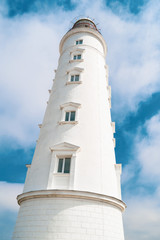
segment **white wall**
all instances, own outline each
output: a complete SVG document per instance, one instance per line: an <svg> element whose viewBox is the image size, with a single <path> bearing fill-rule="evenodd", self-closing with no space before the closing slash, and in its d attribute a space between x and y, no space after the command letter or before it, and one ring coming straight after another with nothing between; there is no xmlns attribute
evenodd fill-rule
<svg viewBox="0 0 160 240"><path fill-rule="evenodd" d="M49 181L54 181L54 172L51 172L51 166L54 159L49 148L56 144L65 142L73 144L80 147L80 151L76 153L74 172L74 182L72 188L76 190L96 192L116 197L120 197L117 183L117 179L115 169L115 157L113 140L113 134L111 124L110 110L108 98L106 70L105 65L105 47L102 36L94 30L84 28L78 33L79 29L75 29L66 34L62 40L61 45L61 53L55 79L43 122L30 171L30 173L25 185L24 191L28 191L42 189L46 189L50 186L59 189L59 183L49 184ZM68 102L72 102L82 104L78 111L78 124L65 124L59 125L58 121L61 121L62 111L60 108L61 105ZM83 69L81 76L82 84L72 84L66 85L68 78L67 71L75 67ZM73 52L78 48L83 48L83 61L71 62L71 52ZM76 39L83 39L83 45L75 45ZM66 189L71 187L67 185Z"/></svg>
<svg viewBox="0 0 160 240"><path fill-rule="evenodd" d="M21 210L19 213L15 231L13 236L13 240L24 239L22 240L50 239L55 240L59 239L64 240L102 240L106 239L113 240L124 240L123 233L123 227L122 220L121 211L114 207L103 203L94 201L73 199L53 198L46 198L42 199L34 199L22 202L21 206Z"/></svg>
<svg viewBox="0 0 160 240"><path fill-rule="evenodd" d="M31 192L20 195L24 197L20 207L15 230L13 240L24 239L22 240L50 239L55 240L59 239L78 240L124 240L123 231L122 214L120 208L114 204L115 198L119 205L123 202L120 201L120 165L115 166L115 158L113 138L113 130L111 125L110 106L108 99L110 94L107 89L108 77L105 62L106 46L102 37L99 33L94 30L84 28L72 30L65 35L60 44L60 57L55 79L40 132L32 163L27 176L25 185L24 192ZM67 156L71 157L71 169L70 174L64 175L57 173L57 162L59 156L63 157ZM63 119L65 108L65 104L71 102L71 108L76 110L78 114L75 122L66 124ZM66 189L67 195L69 190L80 190L79 195L61 198L54 195L54 190L46 190L48 189ZM68 84L69 78L69 72L72 68L75 72L80 70L81 76L81 84ZM77 48L81 48L82 51L83 61L70 61L73 53ZM84 199L82 194L92 194L89 192L98 193L93 200ZM100 194L112 196L107 203L100 198ZM75 45L76 39L83 39L83 45ZM41 189L42 195L36 192ZM79 192L73 191L73 195ZM50 196L47 191L51 191ZM70 105L66 107L69 109Z"/></svg>

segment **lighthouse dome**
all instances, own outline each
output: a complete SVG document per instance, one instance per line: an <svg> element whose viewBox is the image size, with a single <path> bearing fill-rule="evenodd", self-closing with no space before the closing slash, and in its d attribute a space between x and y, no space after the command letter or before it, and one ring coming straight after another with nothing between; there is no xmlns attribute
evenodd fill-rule
<svg viewBox="0 0 160 240"><path fill-rule="evenodd" d="M80 19L74 23L73 27L72 28L72 29L86 27L93 29L95 29L97 32L98 30L95 23L90 19L88 18L83 18L81 19Z"/></svg>

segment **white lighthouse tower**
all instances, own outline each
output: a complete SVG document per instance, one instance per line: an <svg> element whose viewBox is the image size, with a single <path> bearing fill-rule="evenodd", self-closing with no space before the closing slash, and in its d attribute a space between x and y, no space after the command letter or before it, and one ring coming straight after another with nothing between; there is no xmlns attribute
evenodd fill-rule
<svg viewBox="0 0 160 240"><path fill-rule="evenodd" d="M116 163L114 149L115 141L113 135L115 131L115 125L111 120L110 110L111 104L111 89L108 85L108 70L105 60L107 49L106 44L102 36L93 21L87 18L77 20L71 30L67 32L60 42L60 56L54 81L43 122L40 126L40 133L33 159L32 164L28 166L28 170L23 193L17 197L20 208L13 237L13 240L35 240L39 239L48 240L124 240L122 213L125 209L125 205L121 198L121 189L120 185L121 165Z"/></svg>

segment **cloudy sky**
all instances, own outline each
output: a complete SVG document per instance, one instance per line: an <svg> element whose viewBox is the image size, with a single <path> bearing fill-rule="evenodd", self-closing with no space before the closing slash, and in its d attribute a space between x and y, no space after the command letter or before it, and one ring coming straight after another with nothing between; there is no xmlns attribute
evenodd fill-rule
<svg viewBox="0 0 160 240"><path fill-rule="evenodd" d="M0 7L0 136L0 240L10 240L16 220L18 208L15 198L17 194L22 192L26 171L25 165L31 162L35 146L39 133L38 124L42 122L43 117L49 95L47 90L51 88L54 71L57 67L59 54L58 49L60 40L72 25L75 17L88 16L96 21L108 46L108 53L106 61L109 66L109 82L112 87L112 121L116 121L116 153L117 163L123 163L122 188L123 199L128 206L124 216L124 227L126 240L159 240L160 236L160 158L160 40L160 0L84 0L80 1L76 0L0 0Z"/></svg>

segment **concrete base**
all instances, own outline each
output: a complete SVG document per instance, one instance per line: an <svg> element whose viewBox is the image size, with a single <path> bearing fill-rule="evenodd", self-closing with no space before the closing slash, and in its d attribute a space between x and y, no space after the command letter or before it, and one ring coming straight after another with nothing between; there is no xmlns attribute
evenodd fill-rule
<svg viewBox="0 0 160 240"><path fill-rule="evenodd" d="M49 239L56 240L58 239L65 240L124 240L122 217L122 212L126 205L120 200L108 196L86 192L74 191L47 190L45 191L36 191L22 194L18 196L18 201L20 205L20 208L15 229L13 236L13 240L32 240L41 239L45 240Z"/></svg>

